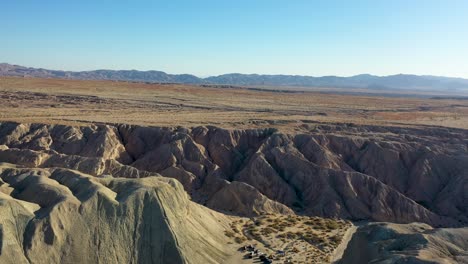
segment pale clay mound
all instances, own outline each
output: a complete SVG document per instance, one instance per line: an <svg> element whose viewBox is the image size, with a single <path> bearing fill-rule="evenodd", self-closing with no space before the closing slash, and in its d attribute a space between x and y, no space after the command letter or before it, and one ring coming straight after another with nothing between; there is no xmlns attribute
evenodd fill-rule
<svg viewBox="0 0 468 264"><path fill-rule="evenodd" d="M341 259L335 263L341 264L354 263L358 264L362 263L389 264L411 263L430 264L438 263L445 264L468 263L468 228L444 228L434 229L428 225L416 223L408 224L372 223L359 227L349 243Z"/></svg>
<svg viewBox="0 0 468 264"><path fill-rule="evenodd" d="M223 234L224 228L219 221L226 222L224 216L190 201L181 184L173 179L157 177L150 177L142 179L129 179L99 178L66 169L38 169L20 168L3 163L0 167L0 242L0 263L221 263L227 257L226 238Z"/></svg>
<svg viewBox="0 0 468 264"><path fill-rule="evenodd" d="M31 167L49 168L58 167L73 169L95 176L111 174L115 177L138 178L156 175L174 178L181 182L194 201L225 213L249 216L266 212L288 214L295 212L312 215L360 220L385 221L403 223L422 222L437 226L459 226L468 223L468 204L466 194L468 190L468 156L467 147L468 131L459 129L436 128L424 129L343 125L310 125L308 134L283 134L271 129L239 130L227 130L215 127L175 128L146 127L125 125L93 125L79 127L56 125L1 123L0 131L0 161Z"/></svg>

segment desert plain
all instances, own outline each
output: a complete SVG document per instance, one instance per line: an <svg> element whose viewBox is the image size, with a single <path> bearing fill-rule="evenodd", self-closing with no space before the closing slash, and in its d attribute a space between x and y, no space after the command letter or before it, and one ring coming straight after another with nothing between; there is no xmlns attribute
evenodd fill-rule
<svg viewBox="0 0 468 264"><path fill-rule="evenodd" d="M367 124L372 125L401 125L406 126L423 125L468 128L468 100L441 97L438 93L422 92L406 95L400 92L399 96L374 91L351 89L353 94L340 94L348 90L344 89L310 88L297 88L291 89L268 87L259 88L224 86L208 86L173 84L157 84L108 81L95 81L1 77L0 82L0 99L1 107L0 120L23 122L74 124L103 123L122 123L144 125L189 127L203 125L211 125L227 128L247 128L274 127L289 131L300 131L302 125L315 122Z"/></svg>

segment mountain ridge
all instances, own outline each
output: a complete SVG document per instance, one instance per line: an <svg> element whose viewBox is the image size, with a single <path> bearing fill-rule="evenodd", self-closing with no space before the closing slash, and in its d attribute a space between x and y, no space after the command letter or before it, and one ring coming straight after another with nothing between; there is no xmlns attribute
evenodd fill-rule
<svg viewBox="0 0 468 264"><path fill-rule="evenodd" d="M379 76L368 74L361 74L349 77L331 76L325 76L317 77L300 75L270 74L253 74L231 73L201 78L191 74L169 74L162 71L150 70L146 71L130 70L110 70L102 69L87 71L66 71L27 67L5 63L0 63L0 76L8 76L73 79L80 80L104 80L127 81L162 83L201 84L214 84L248 86L282 86L305 87L353 88L359 88L377 90L395 89L398 90L408 89L452 91L461 90L468 91L468 79L453 77L446 77L427 75L400 74L385 76Z"/></svg>

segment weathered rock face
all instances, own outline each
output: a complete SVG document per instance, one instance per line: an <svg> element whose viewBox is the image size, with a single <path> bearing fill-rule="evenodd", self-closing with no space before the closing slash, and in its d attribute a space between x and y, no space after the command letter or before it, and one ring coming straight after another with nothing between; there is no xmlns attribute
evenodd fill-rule
<svg viewBox="0 0 468 264"><path fill-rule="evenodd" d="M349 243L342 257L337 263L354 263L358 264L373 263L383 264L412 263L468 263L468 239L468 228L441 228L435 229L425 224L414 223L410 224L372 223L359 227Z"/></svg>
<svg viewBox="0 0 468 264"><path fill-rule="evenodd" d="M277 202L270 200L263 195L255 188L245 183L233 181L234 182L228 183L211 197L207 204L208 207L215 208L222 208L226 211L224 213L240 215L258 214L264 212L275 212L283 214L294 214L293 210Z"/></svg>
<svg viewBox="0 0 468 264"><path fill-rule="evenodd" d="M0 130L0 161L40 168L60 167L73 169L96 176L110 174L116 177L139 178L158 174L176 179L181 182L194 201L224 212L246 215L268 212L291 213L291 209L304 214L360 220L364 219L402 223L423 222L436 226L455 226L468 224L468 132L464 130L431 127L423 129L407 128L316 124L304 128L305 133L290 135L278 133L274 129L254 130L226 130L214 127L178 128L164 128L123 125L97 125L78 127L52 125L3 123Z"/></svg>
<svg viewBox="0 0 468 264"><path fill-rule="evenodd" d="M173 179L158 177L149 177L142 179L117 179L110 177L99 178L66 169L39 169L19 168L13 165L1 164L0 172L0 263L222 263L228 252L221 222L227 222L222 215L190 201L181 184Z"/></svg>

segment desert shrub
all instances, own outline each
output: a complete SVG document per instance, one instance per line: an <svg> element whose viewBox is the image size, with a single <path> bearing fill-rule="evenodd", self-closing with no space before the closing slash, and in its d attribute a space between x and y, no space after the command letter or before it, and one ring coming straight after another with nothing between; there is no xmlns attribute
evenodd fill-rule
<svg viewBox="0 0 468 264"><path fill-rule="evenodd" d="M330 237L330 240L336 244L339 244L341 242L342 238L338 235L333 235L335 236Z"/></svg>
<svg viewBox="0 0 468 264"><path fill-rule="evenodd" d="M320 221L318 222L314 225L315 230L316 229L323 230L323 229L327 229L327 227L325 223L326 222Z"/></svg>
<svg viewBox="0 0 468 264"><path fill-rule="evenodd" d="M316 239L316 243L324 243L325 241L326 240L322 237L317 236Z"/></svg>
<svg viewBox="0 0 468 264"><path fill-rule="evenodd" d="M247 226L247 231L250 233L256 232L257 230L255 226L249 226L248 228Z"/></svg>
<svg viewBox="0 0 468 264"><path fill-rule="evenodd" d="M275 229L274 229L270 227L266 227L264 228L263 228L261 232L262 232L263 235L268 235L272 233L275 233Z"/></svg>
<svg viewBox="0 0 468 264"><path fill-rule="evenodd" d="M321 237L314 234L309 233L304 236L303 235L303 240L311 244L316 244L325 242L325 239Z"/></svg>
<svg viewBox="0 0 468 264"><path fill-rule="evenodd" d="M252 232L251 234L254 239L259 241L262 240L262 237L260 233L258 232Z"/></svg>
<svg viewBox="0 0 468 264"><path fill-rule="evenodd" d="M297 221L294 217L290 216L289 215L286 219L287 223L288 221L290 225L294 225L298 222Z"/></svg>
<svg viewBox="0 0 468 264"><path fill-rule="evenodd" d="M287 224L283 222L275 222L271 224L270 223L269 227L274 229L278 231L284 231L287 226Z"/></svg>
<svg viewBox="0 0 468 264"><path fill-rule="evenodd" d="M258 226L265 224L263 223L265 222L261 219L259 219L255 221L255 225Z"/></svg>
<svg viewBox="0 0 468 264"><path fill-rule="evenodd" d="M296 239L297 237L297 235L296 234L291 232L287 232L286 234L286 238L291 239Z"/></svg>
<svg viewBox="0 0 468 264"><path fill-rule="evenodd" d="M276 236L278 238L285 238L286 236L286 234L285 233L281 233Z"/></svg>
<svg viewBox="0 0 468 264"><path fill-rule="evenodd" d="M225 231L225 235L228 237L234 237L235 233L234 235L234 232L230 231Z"/></svg>
<svg viewBox="0 0 468 264"><path fill-rule="evenodd" d="M325 221L325 225L327 228L332 230L340 228L339 227L339 226L335 221L331 220L326 222Z"/></svg>
<svg viewBox="0 0 468 264"><path fill-rule="evenodd" d="M236 236L234 239L236 243L240 244L246 241L246 238L242 237Z"/></svg>

